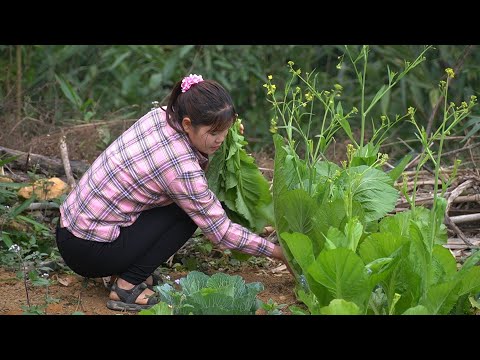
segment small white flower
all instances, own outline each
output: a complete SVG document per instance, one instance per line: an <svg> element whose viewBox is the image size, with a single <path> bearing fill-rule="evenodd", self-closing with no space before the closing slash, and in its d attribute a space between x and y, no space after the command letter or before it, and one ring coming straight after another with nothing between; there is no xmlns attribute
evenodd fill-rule
<svg viewBox="0 0 480 360"><path fill-rule="evenodd" d="M41 277L46 279L47 278L49 277L49 274L45 272L45 273L42 274Z"/></svg>
<svg viewBox="0 0 480 360"><path fill-rule="evenodd" d="M18 253L21 249L21 247L19 245L15 244L13 244L9 249L9 251L16 253Z"/></svg>
<svg viewBox="0 0 480 360"><path fill-rule="evenodd" d="M178 279L177 279L173 281L177 284L180 284L180 280Z"/></svg>
<svg viewBox="0 0 480 360"><path fill-rule="evenodd" d="M169 280L172 278L168 275L167 275L164 277L168 280Z"/></svg>

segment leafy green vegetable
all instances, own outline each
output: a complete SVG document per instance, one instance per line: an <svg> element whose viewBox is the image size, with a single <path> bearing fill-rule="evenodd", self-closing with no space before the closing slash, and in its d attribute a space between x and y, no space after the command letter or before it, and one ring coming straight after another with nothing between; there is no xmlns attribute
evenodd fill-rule
<svg viewBox="0 0 480 360"><path fill-rule="evenodd" d="M169 284L164 284L157 287L160 298L160 302L149 309L140 312L141 315L187 314L198 315L226 315L230 314L241 315L253 315L258 308L262 305L261 301L256 299L257 294L264 290L264 285L258 282L247 283L238 275L233 276L222 273L216 273L210 277L203 273L196 271L192 271L185 277L179 280L181 291L177 290Z"/></svg>
<svg viewBox="0 0 480 360"><path fill-rule="evenodd" d="M268 224L273 224L273 210L272 197L269 188L269 184L254 162L254 158L246 153L244 147L247 143L239 131L241 122L239 118L236 123L231 127L221 147L212 158L206 175L211 189L225 206L230 219L254 231L259 232Z"/></svg>

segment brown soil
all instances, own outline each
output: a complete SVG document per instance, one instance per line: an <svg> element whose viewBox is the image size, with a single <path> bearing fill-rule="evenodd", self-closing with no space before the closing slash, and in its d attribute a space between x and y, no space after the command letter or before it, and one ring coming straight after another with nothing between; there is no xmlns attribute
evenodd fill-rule
<svg viewBox="0 0 480 360"><path fill-rule="evenodd" d="M109 293L100 279L86 279L75 274L58 273L51 275L52 284L48 286L48 295L46 286L36 287L27 280L27 286L30 305L39 307L44 314L51 315L71 315L76 312L80 312L86 315L135 315L135 312L122 312L109 310L106 306ZM284 272L274 273L274 268L270 269L247 266L236 272L229 272L230 275L241 275L247 283L258 281L264 284L265 289L257 297L266 303L271 299L278 304L288 304L281 312L289 315L288 306L294 304L299 305L293 291L295 284L293 277L289 274ZM28 306L24 281L16 277L16 273L0 267L0 315L21 315ZM185 276L186 272L173 272L168 275L174 280ZM47 303L47 295L51 300Z"/></svg>

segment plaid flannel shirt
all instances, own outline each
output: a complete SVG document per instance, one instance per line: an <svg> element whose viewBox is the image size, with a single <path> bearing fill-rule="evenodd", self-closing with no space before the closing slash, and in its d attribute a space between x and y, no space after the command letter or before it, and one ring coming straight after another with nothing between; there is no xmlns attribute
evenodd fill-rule
<svg viewBox="0 0 480 360"><path fill-rule="evenodd" d="M209 188L204 171L208 163L208 158L195 149L186 134L181 133L170 127L166 121L164 111L159 108L151 111L141 118L109 146L94 162L60 206L61 224L77 237L87 240L106 242L114 241L119 235L120 228L133 224L142 211L155 207L164 206L175 202L190 216L208 239L221 248L235 249L248 254L270 256L275 245L229 219L216 196Z"/></svg>

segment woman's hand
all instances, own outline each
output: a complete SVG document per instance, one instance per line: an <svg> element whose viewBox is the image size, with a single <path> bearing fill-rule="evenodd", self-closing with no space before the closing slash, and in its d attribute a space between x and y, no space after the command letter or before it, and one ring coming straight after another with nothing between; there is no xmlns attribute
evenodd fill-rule
<svg viewBox="0 0 480 360"><path fill-rule="evenodd" d="M277 245L276 244L272 253L272 257L283 262L286 266L288 270L292 276L296 276L295 275L290 267L286 258L281 247L282 246Z"/></svg>

